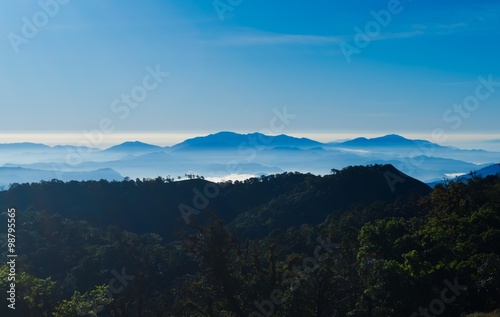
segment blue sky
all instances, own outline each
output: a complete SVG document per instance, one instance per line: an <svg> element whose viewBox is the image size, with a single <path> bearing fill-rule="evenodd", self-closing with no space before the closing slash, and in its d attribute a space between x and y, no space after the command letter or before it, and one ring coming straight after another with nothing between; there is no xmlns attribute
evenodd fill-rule
<svg viewBox="0 0 500 317"><path fill-rule="evenodd" d="M99 128L103 119L114 128L105 137L143 135L193 135L227 130L239 132L269 131L269 124L278 109L285 107L294 117L280 132L294 135L319 136L324 140L356 135L377 135L393 133L430 139L433 131L438 128L454 140L470 138L500 139L500 84L480 88L481 78L500 83L500 1L456 1L402 0L398 5L395 1L290 1L277 3L260 0L219 0L227 10L218 13L213 1L160 0L142 1L95 0L67 1L55 10L53 0L40 2L52 4L53 16L46 15L38 1L17 0L4 3L0 15L0 86L2 109L0 120L0 140L50 135L55 143L72 134L77 140L86 131L91 133ZM168 74L133 107L112 103L137 88L139 92L150 69L158 69ZM362 29L379 24L366 43L355 44L356 28ZM453 105L473 100L479 88L482 96L478 105L471 104L471 111L457 112ZM37 33L29 38L23 35L26 22L32 23L38 18ZM381 25L371 12L388 11L390 18ZM356 52L346 58L341 47L354 47Z"/></svg>

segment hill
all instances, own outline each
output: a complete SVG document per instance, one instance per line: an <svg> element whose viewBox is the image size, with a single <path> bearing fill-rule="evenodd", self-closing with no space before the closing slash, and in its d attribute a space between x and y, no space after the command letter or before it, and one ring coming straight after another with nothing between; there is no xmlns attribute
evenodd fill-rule
<svg viewBox="0 0 500 317"><path fill-rule="evenodd" d="M366 167L360 166L347 168L332 175L322 176L297 173L286 173L249 179L243 182L213 183L199 179L176 182L160 178L140 180L127 180L120 182L96 181L63 183L58 181L30 184L16 184L6 191L0 193L0 207L15 206L22 211L29 207L39 210L45 210L67 217L74 217L87 220L101 227L112 225L140 234L150 232L159 234L169 241L174 240L177 231L186 227L186 222L197 221L205 224L213 214L238 228L242 228L240 235L246 237L263 237L272 230L292 226L299 226L304 223L316 224L324 220L329 214L347 209L356 204L368 204L378 201L389 202L414 196L422 196L429 193L430 188L421 182L403 174L390 165L376 165ZM247 215L251 215L251 223L245 220Z"/></svg>
<svg viewBox="0 0 500 317"><path fill-rule="evenodd" d="M462 182L451 182L437 186L431 191L426 185L407 177L390 165L351 166L326 176L296 173L286 173L251 179L243 182L213 184L200 179L178 182L159 178L133 181L113 182L102 181L65 183L57 181L17 185L0 194L0 208L9 205L2 215L15 220L17 265L16 290L16 314L24 316L78 316L91 309L94 316L259 316L258 311L264 310L266 316L318 316L322 317L411 316L447 293L456 298L440 316L449 317L464 316L477 311L493 311L500 307L499 295L500 180L499 176L473 177ZM9 289L8 278L11 268L4 264L0 269L0 289ZM178 237L162 239L158 232L168 233L181 227L185 229ZM11 226L0 227L0 244L7 245L7 230L13 230ZM170 205L177 204L178 224L167 212ZM188 227L179 210L191 214ZM209 219L212 213L225 218L227 225L216 219ZM7 305L1 305L0 315L9 316ZM8 248L0 249L0 256L7 258Z"/></svg>
<svg viewBox="0 0 500 317"><path fill-rule="evenodd" d="M300 182L287 182L288 190L281 192L273 191L273 197L261 205L254 207L249 206L248 210L238 215L231 225L242 236L254 238L261 238L276 229L284 229L306 223L312 225L320 223L330 214L350 209L356 206L368 205L376 202L387 203L394 202L399 199L407 199L424 196L430 192L430 188L425 184L402 173L391 165L374 165L369 167L359 166L352 166L323 177L299 174L290 177L298 177ZM260 179L259 187L268 187L269 192L283 180L275 179L276 175ZM246 192L252 191L248 188Z"/></svg>

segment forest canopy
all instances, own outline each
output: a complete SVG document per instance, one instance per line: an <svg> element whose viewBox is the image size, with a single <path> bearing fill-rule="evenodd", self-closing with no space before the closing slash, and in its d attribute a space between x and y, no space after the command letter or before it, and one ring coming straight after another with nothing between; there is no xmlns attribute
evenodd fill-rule
<svg viewBox="0 0 500 317"><path fill-rule="evenodd" d="M179 205L183 203L193 208L193 188L202 193L209 182L199 179L182 182L170 182L163 179L89 182L50 182L14 185L8 190L0 193L0 205L17 209L18 251L16 289L17 302L16 313L22 316L356 316L463 316L475 312L490 312L500 308L500 178L493 176L443 183L432 190L424 184L405 176L390 166L351 167L325 176L296 173L286 173L219 185L220 192L209 191L209 203L187 224L179 211ZM0 290L8 289L8 266L0 267ZM387 182L387 171L405 180L395 185L395 192ZM10 316L6 303L1 306L2 316Z"/></svg>

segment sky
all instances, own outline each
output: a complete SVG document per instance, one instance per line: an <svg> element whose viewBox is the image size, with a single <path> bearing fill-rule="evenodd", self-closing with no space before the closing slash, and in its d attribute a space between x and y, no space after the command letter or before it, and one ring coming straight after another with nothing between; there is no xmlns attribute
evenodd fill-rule
<svg viewBox="0 0 500 317"><path fill-rule="evenodd" d="M0 92L2 107L0 119L0 143L30 141L66 144L86 140L96 147L132 138L165 146L191 136L226 131L245 133L258 132L314 137L322 142L358 136L374 136L392 133L450 144L500 144L500 1L441 1L419 0L359 1L310 1L216 0L199 1L177 0L122 1L114 0L37 0L3 1L0 16ZM437 131L446 137L436 140L432 133Z"/></svg>

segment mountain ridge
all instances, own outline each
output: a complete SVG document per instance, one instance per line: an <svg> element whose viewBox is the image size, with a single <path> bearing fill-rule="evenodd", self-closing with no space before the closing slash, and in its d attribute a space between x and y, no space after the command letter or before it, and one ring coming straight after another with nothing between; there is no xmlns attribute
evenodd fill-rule
<svg viewBox="0 0 500 317"><path fill-rule="evenodd" d="M383 136L372 138L359 137L352 140L342 142L341 145L346 146L360 147L365 146L371 147L384 146L401 146L420 145L418 146L429 145L441 147L441 145L425 140L413 139L409 139L397 134L389 134Z"/></svg>
<svg viewBox="0 0 500 317"><path fill-rule="evenodd" d="M15 204L21 211L31 206L43 210L49 210L67 217L79 217L87 220L98 219L103 227L112 224L137 233L155 232L167 239L173 239L180 223L188 220L184 206L203 209L197 216L199 223L209 221L212 214L216 213L218 217L239 228L244 225L238 217L242 213L258 210L248 228L254 228L252 232L240 232L246 236L266 236L270 230L282 228L284 224L300 225L305 218L310 225L324 220L328 214L345 210L359 202L369 203L379 201L393 202L400 198L424 195L430 193L430 187L418 180L404 174L391 165L374 165L372 166L351 166L332 174L323 176L293 172L288 172L266 176L251 178L244 181L217 183L196 179L174 182L160 179L138 180L126 180L119 182L69 182L62 184L55 182L47 182L40 184L21 184L0 193L0 206ZM404 178L404 182L391 185L387 178L387 172ZM208 194L203 188L217 188L217 195ZM200 207L198 200L208 199L209 204ZM270 217L276 220L271 223L264 221ZM148 200L139 199L147 192ZM295 199L300 199L303 204L294 204ZM100 200L91 199L98 193ZM142 221L128 221L140 217ZM25 197L32 197L31 201L27 202ZM117 191L121 191L123 195L116 195ZM61 197L62 188L66 194ZM210 196L204 198L200 195Z"/></svg>
<svg viewBox="0 0 500 317"><path fill-rule="evenodd" d="M115 180L122 180L123 176L111 168L101 168L93 170L81 171L73 171L47 170L19 167L0 167L0 186L7 186L14 183L29 183L45 181L50 181L54 179L62 181L69 181L74 180L78 181L91 180L96 180L105 179L110 181Z"/></svg>
<svg viewBox="0 0 500 317"><path fill-rule="evenodd" d="M239 180L238 174L245 174L249 171L266 174L281 171L297 171L325 175L333 168L338 169L352 165L366 165L374 162L401 165L411 176L427 182L445 177L445 174L458 172L463 169L474 170L497 161L500 153L484 151L464 150L443 146L424 140L412 140L396 134L390 134L370 139L362 137L339 143L323 143L312 139L296 137L284 134L276 135L267 135L257 132L245 134L227 131L187 139L170 147L164 147L139 141L127 141L102 150L97 149L67 146L48 147L42 144L25 143L20 145L6 144L1 152L0 165L12 167L16 166L45 170L78 171L93 170L107 167L112 168L121 175L133 178L186 175L193 173L211 178L219 178L232 175Z"/></svg>
<svg viewBox="0 0 500 317"><path fill-rule="evenodd" d="M109 147L102 152L126 152L130 153L133 152L137 153L145 151L154 150L159 150L163 149L162 147L155 145L146 143L139 141L127 141L114 146Z"/></svg>
<svg viewBox="0 0 500 317"><path fill-rule="evenodd" d="M219 132L187 139L171 146L161 146L136 140L134 141L126 141L109 147L100 151L114 151L132 149L159 149L179 148L187 146L221 145L232 146L238 146L242 143L259 146L268 145L276 147L288 147L293 146L297 147L326 146L365 146L390 145L394 146L399 145L433 145L446 148L455 149L455 147L449 146L443 146L427 140L414 139L410 139L397 134L388 134L373 138L359 137L350 140L339 142L322 142L304 137L296 137L285 134L273 135L268 135L258 132L254 132L246 134L228 131L221 131ZM86 147L70 145L61 145L49 146L42 143L18 142L20 143L0 143L0 150L12 148L37 148L42 149L71 148L94 149ZM485 151L479 149L473 151ZM270 144L274 142L279 145Z"/></svg>
<svg viewBox="0 0 500 317"><path fill-rule="evenodd" d="M242 145L267 146L286 146L309 147L323 145L325 144L308 138L300 138L294 137L284 134L273 136L257 132L245 134L241 134L228 131L222 131L217 133L191 138L172 146L173 149L192 148L204 148L208 147L217 148L237 148Z"/></svg>

